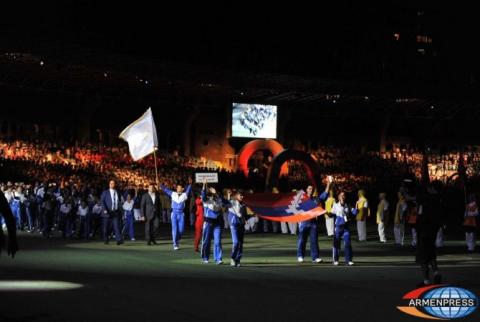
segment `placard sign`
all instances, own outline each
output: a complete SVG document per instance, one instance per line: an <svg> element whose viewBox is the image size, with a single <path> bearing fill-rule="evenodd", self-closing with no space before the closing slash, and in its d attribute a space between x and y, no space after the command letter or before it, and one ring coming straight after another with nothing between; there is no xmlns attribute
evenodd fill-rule
<svg viewBox="0 0 480 322"><path fill-rule="evenodd" d="M218 183L218 173L195 173L195 182L198 183L202 183L206 181L208 183Z"/></svg>

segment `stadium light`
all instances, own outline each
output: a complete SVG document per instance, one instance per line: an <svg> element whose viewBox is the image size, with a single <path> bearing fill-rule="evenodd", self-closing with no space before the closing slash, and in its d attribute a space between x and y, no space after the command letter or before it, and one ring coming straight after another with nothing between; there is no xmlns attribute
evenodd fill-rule
<svg viewBox="0 0 480 322"><path fill-rule="evenodd" d="M82 288L83 286L82 284L60 281L51 281L39 280L35 281L23 280L14 280L8 281L4 280L0 282L0 292L14 292L51 291L55 291L68 290Z"/></svg>

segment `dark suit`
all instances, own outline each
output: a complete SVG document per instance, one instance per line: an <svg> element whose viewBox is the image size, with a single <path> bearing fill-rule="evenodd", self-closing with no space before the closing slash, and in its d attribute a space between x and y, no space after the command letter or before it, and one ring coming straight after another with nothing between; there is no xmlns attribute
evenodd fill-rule
<svg viewBox="0 0 480 322"><path fill-rule="evenodd" d="M105 242L108 243L109 239L110 231L110 227L113 226L116 241L121 243L122 239L122 235L120 231L120 223L122 211L122 204L123 206L121 195L119 191L115 190L116 196L116 200L112 200L111 193L109 189L102 191L101 199L101 203L103 208L102 218L103 226L103 233Z"/></svg>
<svg viewBox="0 0 480 322"><path fill-rule="evenodd" d="M141 213L145 220L145 239L150 242L155 242L155 232L158 230L160 218L162 211L162 206L159 194L155 192L155 204L152 198L148 192L142 196L140 207Z"/></svg>

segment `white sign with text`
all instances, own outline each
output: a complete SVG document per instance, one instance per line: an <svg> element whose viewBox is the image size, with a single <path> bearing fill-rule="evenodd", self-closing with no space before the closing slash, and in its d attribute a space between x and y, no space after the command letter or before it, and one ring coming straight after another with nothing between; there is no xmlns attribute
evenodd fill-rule
<svg viewBox="0 0 480 322"><path fill-rule="evenodd" d="M208 183L218 183L218 173L195 173L195 182L198 183L202 183L206 181Z"/></svg>

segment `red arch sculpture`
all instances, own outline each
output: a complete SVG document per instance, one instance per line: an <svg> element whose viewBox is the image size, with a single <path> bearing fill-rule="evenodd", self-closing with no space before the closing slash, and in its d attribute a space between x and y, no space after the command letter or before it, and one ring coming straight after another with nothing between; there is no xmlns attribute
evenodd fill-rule
<svg viewBox="0 0 480 322"><path fill-rule="evenodd" d="M276 140L268 139L264 140L258 139L249 142L243 146L239 153L238 165L240 170L242 170L246 177L249 171L248 166L248 162L252 155L256 152L262 150L268 150L272 153L274 158L278 154L284 150L284 147L278 142ZM281 174L288 174L288 168L286 164L281 168Z"/></svg>
<svg viewBox="0 0 480 322"><path fill-rule="evenodd" d="M320 169L318 163L313 159L311 155L305 152L296 150L286 149L275 156L273 159L269 169L266 181L266 191L271 192L273 187L277 187L278 185L279 176L281 175L281 169L288 160L293 160L300 161L302 165L305 170L310 181L315 188L319 187L321 183Z"/></svg>

